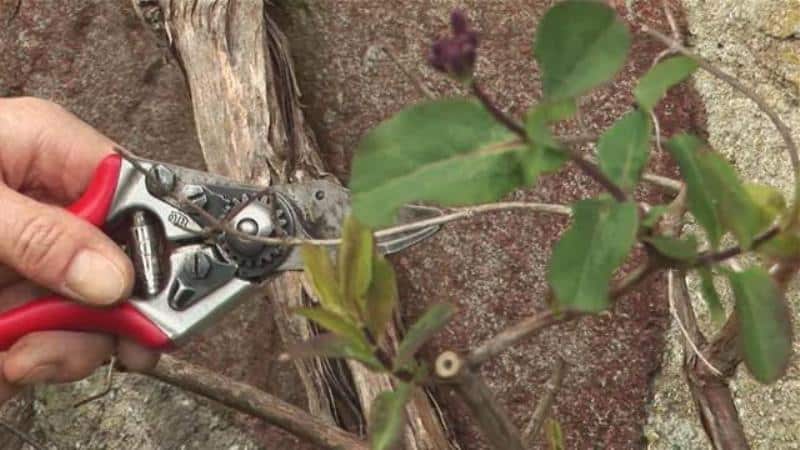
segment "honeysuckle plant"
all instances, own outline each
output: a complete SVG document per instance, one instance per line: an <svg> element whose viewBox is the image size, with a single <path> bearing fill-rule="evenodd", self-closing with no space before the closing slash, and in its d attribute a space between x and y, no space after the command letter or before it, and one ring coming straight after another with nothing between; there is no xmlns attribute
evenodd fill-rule
<svg viewBox="0 0 800 450"><path fill-rule="evenodd" d="M371 231L390 224L399 207L410 202L430 202L444 206L461 206L498 201L517 188L533 189L542 174L557 172L571 162L605 188L602 195L573 202L571 224L555 246L547 270L550 310L541 315L544 326L611 309L615 298L660 269L683 275L692 271L700 278L701 292L720 334L698 355L708 366L696 373L712 381L728 379L742 360L752 376L761 383L772 383L784 375L792 354L792 329L784 289L800 262L800 235L798 231L798 198L788 205L781 193L773 187L743 182L732 165L699 137L682 131L671 136L659 136L655 109L670 88L688 79L700 66L730 83L717 70L652 29L650 35L670 44L674 54L659 60L638 81L633 89L634 105L597 138L595 160L553 132L555 126L577 116L581 97L612 80L625 64L631 45L631 33L612 8L597 1L567 0L555 4L542 19L530 47L541 74L542 97L520 120L504 113L485 92L474 70L479 42L464 13L456 10L451 17L452 35L435 41L427 58L433 68L467 85L474 98L449 98L425 101L402 110L365 134L352 165L353 216L347 220L336 264L323 247L306 246L302 249L307 271L319 296L320 306L296 311L319 324L327 332L292 349L293 354L355 359L371 369L391 374L397 381L396 389L376 398L370 421L371 444L378 450L395 446L403 428L403 408L415 386L465 374L493 355L527 335L499 336L495 342L468 355L453 356L440 372L414 355L456 313L452 305L436 304L411 326L397 349L389 346L384 333L399 302L394 272L388 261L376 252ZM665 205L647 205L634 198L653 149L663 146L680 168L682 193ZM620 267L636 248L644 249L648 261L621 283L615 283ZM721 282L730 284L735 302L732 311L726 312L715 286ZM557 421L549 424L551 446L564 446ZM707 424L710 439L719 449L733 445ZM743 254L755 255L744 268L726 263ZM690 232L681 232L689 221L699 225ZM511 438L509 447L518 447L523 439ZM723 370L714 367L715 361L727 362ZM721 426L741 427L736 419ZM794 152L790 136L786 146Z"/></svg>

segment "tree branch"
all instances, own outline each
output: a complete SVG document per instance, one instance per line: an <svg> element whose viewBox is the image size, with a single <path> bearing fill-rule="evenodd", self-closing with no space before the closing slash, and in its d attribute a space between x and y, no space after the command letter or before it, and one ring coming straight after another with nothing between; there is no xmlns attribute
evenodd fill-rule
<svg viewBox="0 0 800 450"><path fill-rule="evenodd" d="M157 366L147 373L152 377L190 392L216 401L228 407L264 420L315 444L327 448L344 448L358 450L368 450L366 443L349 433L319 418L247 384L241 383L214 372L191 364L168 355L163 355Z"/></svg>
<svg viewBox="0 0 800 450"><path fill-rule="evenodd" d="M795 225L799 217L800 207L800 157L797 145L788 126L767 102L751 88L747 86L735 77L715 66L700 56L693 53L676 40L642 23L641 30L665 44L670 48L693 60L702 68L754 102L761 111L766 114L777 130L784 142L793 168L795 191L791 219L791 225Z"/></svg>
<svg viewBox="0 0 800 450"><path fill-rule="evenodd" d="M550 409L562 384L566 374L566 364L564 360L559 357L557 360L556 365L550 377L547 381L545 387L545 391L542 397L538 402L530 421L523 434L523 441L527 448L534 448L536 440L538 436Z"/></svg>

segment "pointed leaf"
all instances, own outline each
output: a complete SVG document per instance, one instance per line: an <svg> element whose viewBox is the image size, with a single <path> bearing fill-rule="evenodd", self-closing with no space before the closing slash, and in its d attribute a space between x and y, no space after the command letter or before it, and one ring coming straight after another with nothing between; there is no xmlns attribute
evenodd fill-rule
<svg viewBox="0 0 800 450"><path fill-rule="evenodd" d="M765 384L774 382L785 373L792 353L792 329L790 321L790 313L784 297L774 281L764 269L758 267L735 273L730 273L729 277L736 301L735 307L740 329L740 348L744 361L750 372L757 380Z"/></svg>
<svg viewBox="0 0 800 450"><path fill-rule="evenodd" d="M530 141L528 149L520 154L520 162L526 176L526 184L533 185L541 174L554 171L562 167L567 160L567 155L557 147L561 145L555 140L550 129L552 123L567 119L576 113L577 107L574 100L540 103L529 110L525 120L526 132Z"/></svg>
<svg viewBox="0 0 800 450"><path fill-rule="evenodd" d="M370 284L372 273L372 263L374 248L374 240L371 230L362 226L353 216L348 216L343 226L342 239L338 255L339 284L346 304L350 306L357 316L362 318L365 310L365 295Z"/></svg>
<svg viewBox="0 0 800 450"><path fill-rule="evenodd" d="M411 396L413 387L407 383L399 382L394 391L384 391L373 400L369 416L369 428L368 432L371 450L388 450L396 448L400 441L406 422L405 407Z"/></svg>
<svg viewBox="0 0 800 450"><path fill-rule="evenodd" d="M423 103L402 111L369 132L361 142L354 158L350 186L352 190L354 215L365 224L373 227L389 224L399 206L414 201L430 201L452 206L495 201L514 189L524 184L526 179L517 156L525 149L523 144L499 123L477 102L460 99L449 99Z"/></svg>
<svg viewBox="0 0 800 450"><path fill-rule="evenodd" d="M600 169L616 184L628 193L635 187L648 160L650 149L651 122L647 114L640 110L634 110L622 117L608 130L601 136L598 142L598 156Z"/></svg>
<svg viewBox="0 0 800 450"><path fill-rule="evenodd" d="M659 253L674 260L685 262L693 262L697 256L698 243L695 237L690 235L686 239L682 239L665 236L648 236L642 240L654 246Z"/></svg>
<svg viewBox="0 0 800 450"><path fill-rule="evenodd" d="M630 34L627 28L617 17L613 9L599 2L569 0L558 3L547 12L539 24L534 44L534 53L542 75L542 84L545 97L556 100L579 96L594 87L611 79L623 67L630 45Z"/></svg>
<svg viewBox="0 0 800 450"><path fill-rule="evenodd" d="M550 450L562 450L566 449L562 430L559 422L552 418L548 418L546 424L547 439L549 444Z"/></svg>
<svg viewBox="0 0 800 450"><path fill-rule="evenodd" d="M725 319L725 312L719 295L714 284L712 271L707 267L702 267L697 270L701 281L700 292L709 310L712 321L716 324L721 324Z"/></svg>
<svg viewBox="0 0 800 450"><path fill-rule="evenodd" d="M666 144L679 165L683 176L687 183L689 209L708 234L712 246L716 248L725 230L732 231L743 248L749 248L760 227L758 211L739 180L734 169L719 155L704 149L704 143L694 136L684 134L674 137Z"/></svg>
<svg viewBox="0 0 800 450"><path fill-rule="evenodd" d="M306 275L310 280L319 298L322 307L339 315L346 315L341 294L331 259L328 251L325 247L305 244L301 249L301 254L304 265Z"/></svg>
<svg viewBox="0 0 800 450"><path fill-rule="evenodd" d="M548 270L548 280L553 289L558 305L565 309L587 312L598 312L609 307L609 284L614 271L623 261L635 243L638 226L638 216L636 204L630 202L620 203L609 200L592 199L579 201L573 206L574 222L555 246Z"/></svg>
<svg viewBox="0 0 800 450"><path fill-rule="evenodd" d="M321 308L308 308L307 307L294 309L295 313L315 322L325 329L337 335L348 338L355 342L363 342L366 346L366 341L364 336L360 329L347 318L340 315L332 311Z"/></svg>
<svg viewBox="0 0 800 450"><path fill-rule="evenodd" d="M779 190L771 186L753 183L746 183L744 187L750 198L756 206L759 214L760 229L765 229L774 223L778 217L786 211L786 203L785 199Z"/></svg>
<svg viewBox="0 0 800 450"><path fill-rule="evenodd" d="M367 309L366 323L372 335L380 340L385 334L386 325L391 321L393 313L398 301L398 294L395 273L390 263L383 256L376 254L372 266L372 282L366 295L367 301L366 305Z"/></svg>
<svg viewBox="0 0 800 450"><path fill-rule="evenodd" d="M646 110L652 110L657 104L666 94L670 87L678 84L687 78L696 70L698 66L696 62L689 58L684 56L675 56L662 61L652 68L640 79L638 84L634 91L634 95L639 105Z"/></svg>
<svg viewBox="0 0 800 450"><path fill-rule="evenodd" d="M358 361L371 370L384 372L386 370L370 349L361 343L355 342L346 337L329 334L318 335L306 341L289 345L287 352L292 358L302 358L317 357L350 359Z"/></svg>
<svg viewBox="0 0 800 450"><path fill-rule="evenodd" d="M428 309L408 330L399 347L393 364L395 369L403 368L406 364L412 360L415 354L427 340L446 325L455 313L455 309L452 305L444 303L431 305Z"/></svg>

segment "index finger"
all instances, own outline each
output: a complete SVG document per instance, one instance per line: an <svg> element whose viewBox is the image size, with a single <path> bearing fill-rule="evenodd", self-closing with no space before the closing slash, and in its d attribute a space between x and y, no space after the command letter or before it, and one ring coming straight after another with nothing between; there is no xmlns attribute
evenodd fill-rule
<svg viewBox="0 0 800 450"><path fill-rule="evenodd" d="M113 151L114 142L59 106L49 101L28 97L0 99L0 180L13 189L22 192L30 191L43 192L52 201L65 204L78 198L92 178L95 169L101 160Z"/></svg>

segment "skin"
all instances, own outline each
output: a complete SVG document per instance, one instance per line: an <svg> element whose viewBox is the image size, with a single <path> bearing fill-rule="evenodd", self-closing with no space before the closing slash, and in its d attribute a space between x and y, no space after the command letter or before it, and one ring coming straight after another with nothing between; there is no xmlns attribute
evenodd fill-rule
<svg viewBox="0 0 800 450"><path fill-rule="evenodd" d="M78 199L89 183L99 162L113 151L114 142L55 104L34 98L0 99L0 260L0 311L17 306L28 300L53 292L90 305L109 305L128 296L133 285L133 265L119 247L98 229L67 212L63 207ZM76 381L86 377L115 354L122 366L129 370L144 371L156 365L159 356L129 340L103 334L61 331L47 331L26 335L5 352L0 352L0 403L5 402L25 386L40 383L55 383Z"/></svg>

